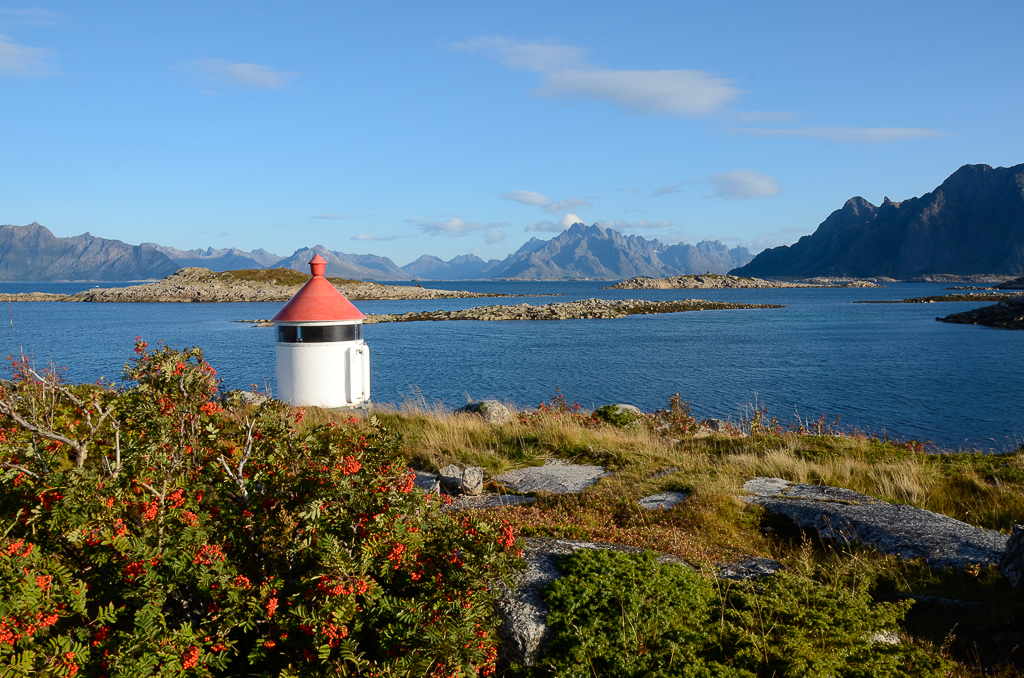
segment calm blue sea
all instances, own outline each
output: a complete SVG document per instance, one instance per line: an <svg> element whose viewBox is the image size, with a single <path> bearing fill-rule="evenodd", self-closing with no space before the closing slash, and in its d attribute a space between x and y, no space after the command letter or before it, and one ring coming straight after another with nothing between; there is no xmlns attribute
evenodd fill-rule
<svg viewBox="0 0 1024 678"><path fill-rule="evenodd" d="M427 287L535 295L561 293L561 298L485 299L356 302L361 311L375 313L465 308L494 303L538 303L585 298L705 299L787 305L784 309L693 312L602 320L496 322L471 321L395 323L366 326L365 335L371 347L373 400L396 403L417 393L455 407L472 398L497 398L528 406L551 398L559 387L566 397L589 407L612 402L632 403L648 411L664 406L670 395L679 391L698 417L738 418L756 402L784 422L823 415L869 433L933 442L942 449L1012 450L1024 443L1024 332L938 323L934 317L985 305L981 302L886 305L849 303L856 300L893 299L941 294L942 284L893 284L881 289L673 290L641 291L601 290L602 282L477 282L425 283ZM115 378L131 354L135 335L176 346L200 345L229 388L274 385L274 330L230 321L271 317L282 304L254 303L190 304L39 303L11 304L14 326L0 319L0 348L4 356L24 352L39 364L51 361L66 368L69 381ZM0 292L42 291L73 292L95 285L68 283L3 283Z"/></svg>

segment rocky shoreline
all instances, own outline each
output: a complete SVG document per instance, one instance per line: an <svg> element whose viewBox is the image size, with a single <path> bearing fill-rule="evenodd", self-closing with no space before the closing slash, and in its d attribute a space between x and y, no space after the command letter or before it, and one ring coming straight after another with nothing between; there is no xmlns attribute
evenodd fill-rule
<svg viewBox="0 0 1024 678"><path fill-rule="evenodd" d="M704 275L685 275L663 278L635 277L602 289L751 289L774 288L825 288L848 287L881 287L876 282L867 280L821 278L795 282L775 281L756 278L747 278L729 275L708 274Z"/></svg>
<svg viewBox="0 0 1024 678"><path fill-rule="evenodd" d="M429 312L410 312L402 314L367 314L364 323L369 324L398 322L468 320L487 321L526 320L613 319L635 314L675 313L693 311L784 308L784 306L772 304L749 304L691 299L674 301L620 300L592 299L569 302L558 302L541 305L504 305L484 306L458 310L441 310ZM261 327L273 326L273 322L267 319L235 320Z"/></svg>
<svg viewBox="0 0 1024 678"><path fill-rule="evenodd" d="M952 323L982 325L1006 329L1024 330L1024 296L1018 296L1011 299L1005 299L996 304L950 315L943 318L936 318L937 321Z"/></svg>
<svg viewBox="0 0 1024 678"><path fill-rule="evenodd" d="M118 288L96 288L69 295L37 292L17 294L0 294L0 301L108 302L121 303L287 302L304 283L292 284L271 280L246 280L201 268L184 268L159 281ZM478 293L432 289L415 286L388 285L359 281L334 282L335 286L351 300L403 300L522 296L496 293ZM295 278L293 271L283 273L282 278Z"/></svg>
<svg viewBox="0 0 1024 678"><path fill-rule="evenodd" d="M606 300L593 298L571 302L559 302L542 305L523 304L518 306L506 305L486 306L460 310L427 312L413 312L402 314L367 315L365 323L460 320L501 321L506 320L557 320L580 319L605 319L618 318L634 314L652 314L710 310L769 308L783 308L778 305L718 302L695 299L674 301L618 300Z"/></svg>
<svg viewBox="0 0 1024 678"><path fill-rule="evenodd" d="M969 292L965 294L953 294L895 300L878 300L856 301L851 303L878 304L930 303L949 302L1001 301L1016 299L1023 295L1018 292Z"/></svg>

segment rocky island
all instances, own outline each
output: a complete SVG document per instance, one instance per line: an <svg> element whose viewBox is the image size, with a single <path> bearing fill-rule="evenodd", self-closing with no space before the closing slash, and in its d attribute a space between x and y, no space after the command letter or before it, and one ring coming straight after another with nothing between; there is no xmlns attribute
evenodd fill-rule
<svg viewBox="0 0 1024 678"><path fill-rule="evenodd" d="M514 320L613 319L635 314L677 313L690 311L780 308L785 306L766 304L748 304L691 299L674 301L620 300L591 299L568 302L559 302L541 305L496 305L457 310L441 310L429 312L410 312L402 314L366 314L365 323L464 320L495 321ZM250 322L260 326L273 326L273 322L265 319L236 321Z"/></svg>
<svg viewBox="0 0 1024 678"><path fill-rule="evenodd" d="M764 280L759 278L748 278L731 275L705 274L707 275L684 275L662 278L634 277L603 289L748 289L771 288L815 288L838 287L881 287L877 283L865 280L845 279L841 282L834 282L830 280L789 282Z"/></svg>
<svg viewBox="0 0 1024 678"><path fill-rule="evenodd" d="M1021 293L1013 292L993 292L973 292L912 298L900 300L877 300L857 301L851 303L882 304L923 303L954 302L999 301L1021 297Z"/></svg>
<svg viewBox="0 0 1024 678"><path fill-rule="evenodd" d="M939 321L951 323L984 325L998 328L1024 330L1024 296L1017 296L1012 298L1003 300L995 304L959 313L952 314L943 318L935 318Z"/></svg>
<svg viewBox="0 0 1024 678"><path fill-rule="evenodd" d="M308 274L283 268L216 272L203 268L193 267L182 269L159 281L117 288L95 288L69 295L36 292L19 294L0 294L0 301L118 302L125 303L150 302L287 302L309 278ZM418 286L389 285L348 279L328 278L332 283L351 300L389 300L506 297L515 295L429 289Z"/></svg>

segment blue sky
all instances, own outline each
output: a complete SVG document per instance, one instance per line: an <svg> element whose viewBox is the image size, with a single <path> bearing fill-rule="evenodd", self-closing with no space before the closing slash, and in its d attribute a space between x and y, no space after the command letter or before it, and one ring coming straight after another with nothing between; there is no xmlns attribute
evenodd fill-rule
<svg viewBox="0 0 1024 678"><path fill-rule="evenodd" d="M60 237L82 233L179 247L260 247L284 255L314 243L345 252L382 254L402 265L421 255L503 257L531 236L550 238L575 218L674 243L715 239L756 250L797 240L853 195L900 200L929 191L965 162L1009 166L1024 162L1024 50L1024 3L1014 0L975 3L519 2L290 3L236 2L0 4L0 223L43 223Z"/></svg>

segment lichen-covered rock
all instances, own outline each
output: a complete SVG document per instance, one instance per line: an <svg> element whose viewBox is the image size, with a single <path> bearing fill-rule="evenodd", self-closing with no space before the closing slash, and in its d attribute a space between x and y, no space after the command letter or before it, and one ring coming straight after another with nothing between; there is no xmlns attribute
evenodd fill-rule
<svg viewBox="0 0 1024 678"><path fill-rule="evenodd" d="M874 547L882 552L908 559L921 558L933 567L949 567L962 568L977 564L997 564L1006 549L1008 537L1001 533L972 526L944 515L910 506L893 504L843 488L798 484L778 478L754 478L742 486L753 495L742 497L744 501L758 505L769 512L787 517L799 527L813 529L824 539L848 542L860 542Z"/></svg>
<svg viewBox="0 0 1024 678"><path fill-rule="evenodd" d="M717 565L718 576L723 579L728 579L737 581L758 579L772 575L786 568L781 563L769 558L752 557L733 563Z"/></svg>
<svg viewBox="0 0 1024 678"><path fill-rule="evenodd" d="M508 422L512 419L512 415L509 409L503 404L496 400L484 400L467 403L466 405L455 410L455 413L474 414L482 417L484 421L490 424L503 424Z"/></svg>
<svg viewBox="0 0 1024 678"><path fill-rule="evenodd" d="M650 510L662 509L666 510L686 500L689 496L686 492L666 491L641 498L638 503L641 507Z"/></svg>
<svg viewBox="0 0 1024 678"><path fill-rule="evenodd" d="M438 475L438 479L443 490L450 495L456 495L461 493L462 481L462 469L454 465L449 465L440 469Z"/></svg>
<svg viewBox="0 0 1024 678"><path fill-rule="evenodd" d="M1015 525L1007 542L1006 549L999 563L1000 571L1005 578L1015 587L1021 587L1024 583L1024 525Z"/></svg>
<svg viewBox="0 0 1024 678"><path fill-rule="evenodd" d="M543 467L528 467L507 472L495 477L494 480L505 485L514 491L523 493L541 491L563 494L582 492L605 474L605 469L601 466L568 464L557 460L548 460Z"/></svg>
<svg viewBox="0 0 1024 678"><path fill-rule="evenodd" d="M440 494L441 488L439 475L423 471L415 471L414 485L429 494Z"/></svg>
<svg viewBox="0 0 1024 678"><path fill-rule="evenodd" d="M483 492L484 476L483 470L479 467L467 467L462 473L461 490L463 494L471 496L479 495Z"/></svg>

